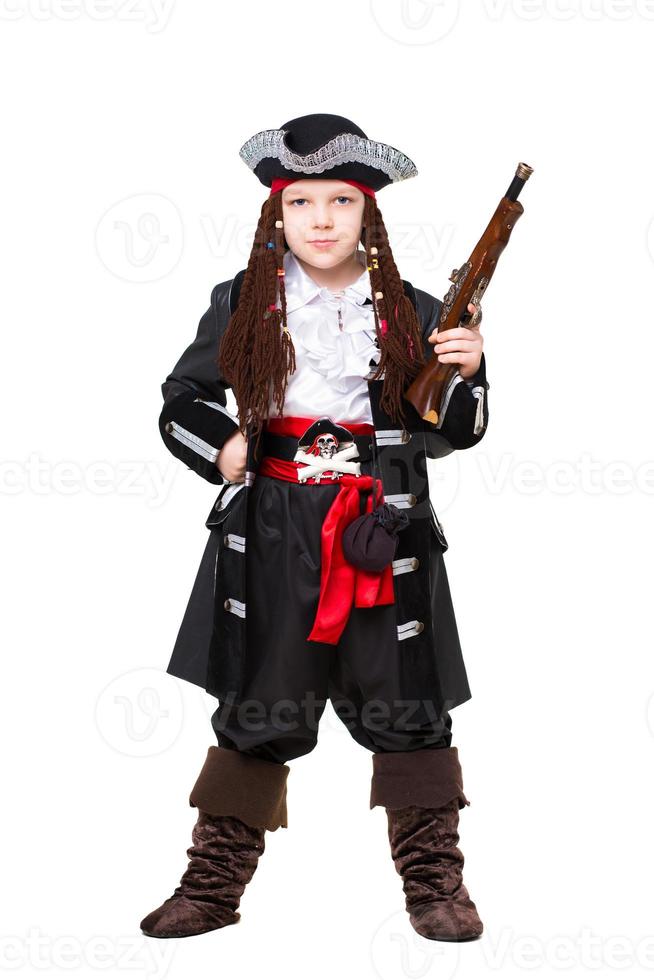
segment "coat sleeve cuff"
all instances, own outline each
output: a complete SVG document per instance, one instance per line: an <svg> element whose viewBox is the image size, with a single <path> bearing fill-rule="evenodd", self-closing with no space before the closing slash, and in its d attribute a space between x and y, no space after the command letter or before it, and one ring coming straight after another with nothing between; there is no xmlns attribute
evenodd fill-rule
<svg viewBox="0 0 654 980"><path fill-rule="evenodd" d="M239 427L237 418L218 402L202 398L196 391L186 390L175 395L164 407L160 415L159 424L160 432L164 442L171 453L204 478L215 485L225 482L217 466L217 461L222 447L229 436Z"/></svg>
<svg viewBox="0 0 654 980"><path fill-rule="evenodd" d="M211 305L199 322L196 337L183 353L162 385L163 404L159 418L159 430L165 444L171 453L213 485L226 482L217 466L219 454L226 440L239 426L239 420L226 409L226 382L220 375L216 362L219 338L227 315L227 291L217 286L212 290Z"/></svg>
<svg viewBox="0 0 654 980"><path fill-rule="evenodd" d="M435 427L451 444L456 449L467 448L478 443L485 433L488 422L488 404L487 391L490 385L486 378L485 354L482 353L479 369L470 379L463 379L457 370L443 393L439 410L439 420Z"/></svg>

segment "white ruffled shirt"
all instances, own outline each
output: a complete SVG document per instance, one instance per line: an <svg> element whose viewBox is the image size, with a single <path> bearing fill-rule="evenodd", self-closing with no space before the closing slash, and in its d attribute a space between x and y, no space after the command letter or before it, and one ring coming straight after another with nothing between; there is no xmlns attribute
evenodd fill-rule
<svg viewBox="0 0 654 980"><path fill-rule="evenodd" d="M296 353L296 370L288 376L283 411L285 416L319 417L326 414L336 420L372 423L367 377L379 360L380 352L377 346L369 275L364 251L358 250L357 256L363 270L359 279L342 290L334 292L317 284L305 271L290 248L284 256L287 322ZM273 418L279 414L271 397L268 414ZM339 326L338 306L341 310L342 331Z"/></svg>
<svg viewBox="0 0 654 980"><path fill-rule="evenodd" d="M288 376L283 410L285 416L318 417L325 415L339 421L372 423L367 377L379 362L380 352L377 346L370 283L365 250L357 250L357 256L363 270L358 280L337 293L320 286L307 274L290 248L284 256L287 322L293 341L296 357L296 370ZM279 416L272 396L269 403L269 417ZM343 329L339 327L338 307L340 306ZM467 379L466 383L471 389L475 383ZM277 291L277 306L281 302Z"/></svg>

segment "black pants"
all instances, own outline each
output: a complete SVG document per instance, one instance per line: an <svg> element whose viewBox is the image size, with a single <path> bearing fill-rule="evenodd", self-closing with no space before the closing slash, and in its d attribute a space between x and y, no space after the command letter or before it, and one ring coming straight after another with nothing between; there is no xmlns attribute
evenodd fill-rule
<svg viewBox="0 0 654 980"><path fill-rule="evenodd" d="M317 608L320 586L322 521L341 487L328 480L321 484L305 485L257 475L251 494L246 540L247 582L246 656L244 692L240 705L221 702L211 719L218 745L281 764L310 752L317 743L319 721L328 700L354 739L372 752L407 751L451 746L451 715L445 711L439 714L428 690L417 702L398 697L401 650L397 638L395 605L353 608L337 646L307 640ZM362 463L361 472L370 472L368 464Z"/></svg>

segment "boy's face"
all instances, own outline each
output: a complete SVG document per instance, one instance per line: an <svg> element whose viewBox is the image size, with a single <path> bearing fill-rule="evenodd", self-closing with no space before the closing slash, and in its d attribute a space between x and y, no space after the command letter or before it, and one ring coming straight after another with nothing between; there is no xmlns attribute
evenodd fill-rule
<svg viewBox="0 0 654 980"><path fill-rule="evenodd" d="M301 259L313 266L325 269L333 268L343 262L351 259L360 242L364 207L364 193L357 188L340 180L304 179L296 181L282 190L284 233L289 248ZM331 244L318 244L319 239L331 240Z"/></svg>

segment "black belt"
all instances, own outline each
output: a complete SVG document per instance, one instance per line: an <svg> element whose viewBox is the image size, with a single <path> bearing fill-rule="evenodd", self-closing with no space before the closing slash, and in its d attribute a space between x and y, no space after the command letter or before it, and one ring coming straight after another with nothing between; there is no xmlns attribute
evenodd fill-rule
<svg viewBox="0 0 654 980"><path fill-rule="evenodd" d="M293 461L299 447L297 438L293 436L284 436L264 431L261 437L261 455L267 455ZM372 459L371 440L371 435L353 435L353 440L357 448L359 461L365 462ZM357 458L351 461L356 462Z"/></svg>

